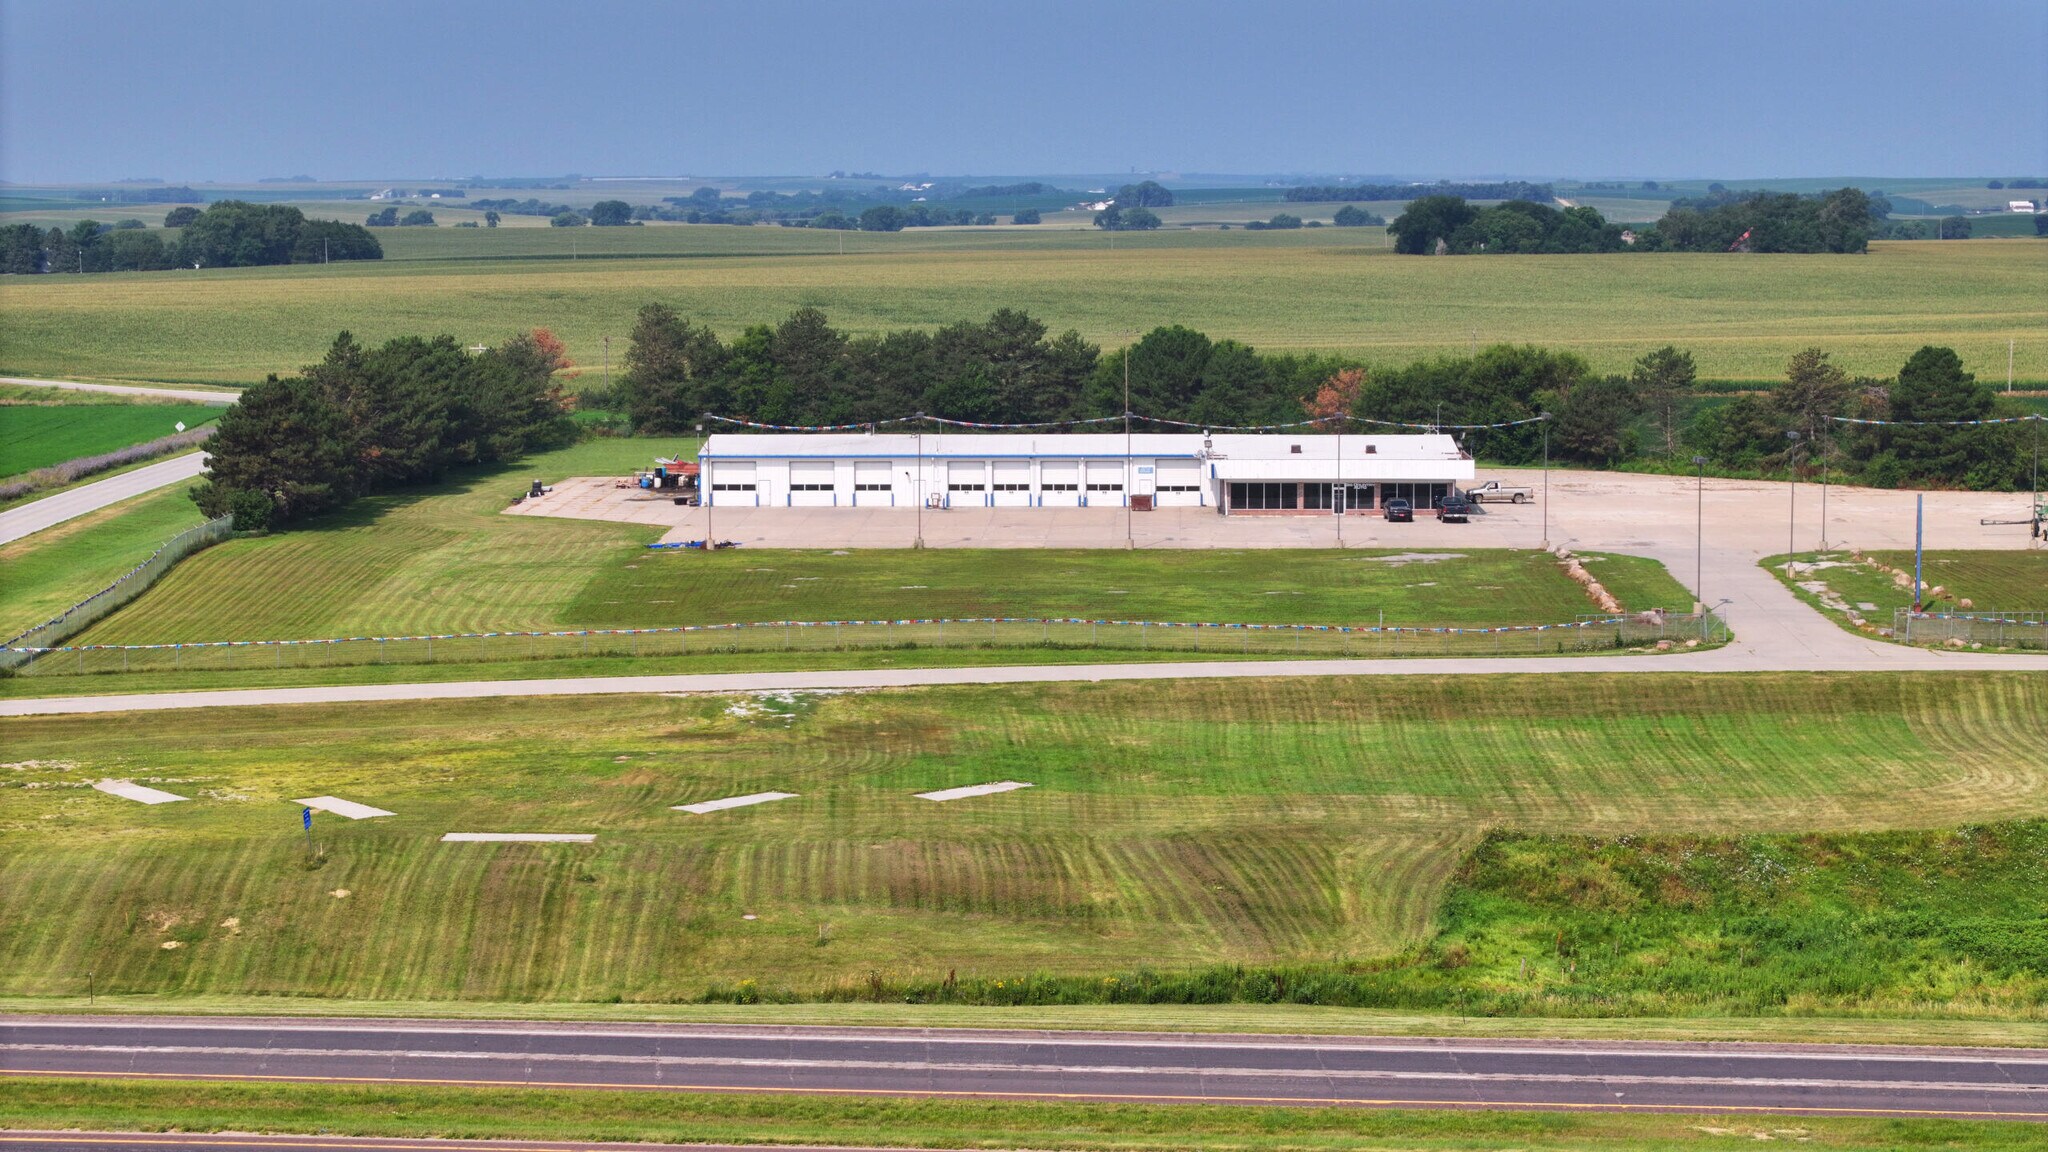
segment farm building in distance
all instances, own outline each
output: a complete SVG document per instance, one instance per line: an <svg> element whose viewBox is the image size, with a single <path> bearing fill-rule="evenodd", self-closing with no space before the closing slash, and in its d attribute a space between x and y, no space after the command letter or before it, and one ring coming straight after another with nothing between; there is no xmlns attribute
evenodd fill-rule
<svg viewBox="0 0 2048 1152"><path fill-rule="evenodd" d="M703 498L716 506L1079 507L1212 507L1222 514L1369 512L1398 496L1425 510L1475 474L1473 458L1449 434L1375 435L1263 435L1115 434L855 434L717 434L706 439L700 452Z"/></svg>

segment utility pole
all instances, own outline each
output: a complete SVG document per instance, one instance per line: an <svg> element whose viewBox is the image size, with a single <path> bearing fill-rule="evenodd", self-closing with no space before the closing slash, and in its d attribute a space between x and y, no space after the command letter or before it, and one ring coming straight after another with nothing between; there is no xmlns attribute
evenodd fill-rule
<svg viewBox="0 0 2048 1152"><path fill-rule="evenodd" d="M1332 486L1332 508L1337 518L1336 525L1337 546L1341 549L1344 545L1343 528L1347 490L1344 486L1342 440L1345 425L1348 421L1348 412L1339 412L1336 437L1336 462L1335 479Z"/></svg>
<svg viewBox="0 0 2048 1152"><path fill-rule="evenodd" d="M2008 344L2008 392L2010 396L2014 386L2014 349L2015 343L2014 339L2009 337Z"/></svg>
<svg viewBox="0 0 2048 1152"><path fill-rule="evenodd" d="M603 379L605 391L609 394L609 335L603 337ZM611 402L608 397L607 403Z"/></svg>
<svg viewBox="0 0 2048 1152"><path fill-rule="evenodd" d="M1548 425L1552 415L1547 410L1540 413L1543 438L1543 470L1541 506L1542 516L1542 548L1547 551L1550 546L1548 535L1548 476L1549 470Z"/></svg>
<svg viewBox="0 0 2048 1152"><path fill-rule="evenodd" d="M1786 570L1788 578L1791 574L1791 566L1796 550L1794 535L1796 520L1796 456L1800 434L1795 430L1788 430L1786 435L1791 444L1788 450L1788 556Z"/></svg>
<svg viewBox="0 0 2048 1152"><path fill-rule="evenodd" d="M1704 468L1707 458L1703 455L1695 455L1692 460L1696 467L1696 565L1695 592L1697 600L1696 611L1701 614L1703 636L1705 629L1705 603L1703 580L1703 483Z"/></svg>
<svg viewBox="0 0 2048 1152"><path fill-rule="evenodd" d="M916 533L913 547L921 550L924 546L922 535L922 509L925 502L923 494L924 478L924 469L922 463L921 443L924 415L921 411L916 414L915 445L916 472L913 487L913 495L916 508Z"/></svg>
<svg viewBox="0 0 2048 1152"><path fill-rule="evenodd" d="M700 501L706 512L706 527L705 550L707 554L715 550L715 533L713 529L713 509L714 501L709 464L704 457L706 423L700 421L696 426L699 442L697 451L700 467L699 481Z"/></svg>

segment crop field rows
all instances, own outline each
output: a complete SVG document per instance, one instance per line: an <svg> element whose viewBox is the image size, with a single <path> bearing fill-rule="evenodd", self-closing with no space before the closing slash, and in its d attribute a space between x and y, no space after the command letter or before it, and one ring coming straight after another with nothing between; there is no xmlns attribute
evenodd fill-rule
<svg viewBox="0 0 2048 1152"><path fill-rule="evenodd" d="M1775 380L1794 351L1817 343L1852 373L1887 376L1923 343L1952 345L1980 375L2002 375L2008 338L2020 338L2015 371L2022 381L2048 380L2048 345L2033 337L2048 319L2039 288L2042 243L2028 240L1975 243L1876 243L1868 256L1726 256L1714 254L1404 258L1338 228L1289 233L1187 232L1110 238L1081 232L963 231L941 235L855 234L842 257L838 237L801 230L678 227L605 230L523 230L394 238L391 260L368 264L33 278L0 285L0 329L8 371L242 384L314 361L343 327L370 344L401 335L449 333L465 343L494 342L534 325L557 332L586 373L601 365L604 336L622 342L640 305L659 300L731 337L750 324L777 321L799 306L821 307L838 327L855 334L981 318L999 308L1018 308L1112 348L1159 324L1178 323L1274 351L1326 349L1388 364L1500 342L1555 344L1583 353L1601 370L1624 371L1637 355L1668 342L1693 350L1705 379ZM635 260L577 260L584 244Z"/></svg>
<svg viewBox="0 0 2048 1152"><path fill-rule="evenodd" d="M1663 676L1651 696L1631 677L1278 681L975 688L782 697L445 702L218 712L203 726L166 725L162 717L58 717L9 720L0 807L0 994L66 994L89 967L103 990L505 999L688 999L740 978L815 992L880 970L892 977L1104 973L1151 965L1323 962L1391 954L1422 939L1446 881L1484 829L1639 835L1914 828L2037 815L2048 792L2048 754L2027 722L2048 706L2038 676ZM309 868L291 796L338 794L400 813L362 824L319 823L324 859ZM453 827L604 833L595 845L441 845L428 837ZM1003 779L1030 780L1032 790L940 805L911 798L914 790ZM796 791L803 799L694 818L667 805L768 790ZM193 802L145 809L83 786L109 776L193 796Z"/></svg>

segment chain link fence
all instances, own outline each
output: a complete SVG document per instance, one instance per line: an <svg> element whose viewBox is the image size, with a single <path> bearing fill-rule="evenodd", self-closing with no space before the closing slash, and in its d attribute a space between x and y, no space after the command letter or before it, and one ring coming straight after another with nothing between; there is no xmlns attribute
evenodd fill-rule
<svg viewBox="0 0 2048 1152"><path fill-rule="evenodd" d="M101 591L71 606L58 616L10 639L0 655L0 668L24 669L36 660L39 652L50 650L140 595L184 558L233 534L232 516L223 516L186 530L166 541L148 558Z"/></svg>
<svg viewBox="0 0 2048 1152"><path fill-rule="evenodd" d="M1912 644L1947 647L1970 647L1978 645L2048 651L2048 610L1993 612L1970 612L1916 613L1909 609L1895 609L1891 633L1894 639Z"/></svg>
<svg viewBox="0 0 2048 1152"><path fill-rule="evenodd" d="M1568 624L1489 627L1442 627L1200 623L1054 618L989 618L856 621L788 621L658 628L480 633L290 641L230 641L180 644L106 645L9 649L20 675L60 675L178 670L339 667L378 664L468 663L603 657L654 657L782 651L816 652L924 648L1049 648L1317 657L1369 657L1562 654L1710 644L1729 638L1720 616L1641 615L1582 617Z"/></svg>

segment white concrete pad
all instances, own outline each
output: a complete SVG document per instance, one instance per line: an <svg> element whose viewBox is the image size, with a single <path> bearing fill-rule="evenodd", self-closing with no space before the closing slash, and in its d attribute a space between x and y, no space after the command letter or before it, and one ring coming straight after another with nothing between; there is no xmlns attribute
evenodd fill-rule
<svg viewBox="0 0 2048 1152"><path fill-rule="evenodd" d="M390 811L329 796L321 796L292 801L305 807L327 812L353 820L395 815Z"/></svg>
<svg viewBox="0 0 2048 1152"><path fill-rule="evenodd" d="M918 798L939 802L994 794L1033 787L1033 784L1009 781L967 786L917 794Z"/></svg>
<svg viewBox="0 0 2048 1152"><path fill-rule="evenodd" d="M672 806L674 810L678 810L696 814L705 814L717 811L748 806L790 798L795 798L798 794L774 791L719 799L691 804Z"/></svg>
<svg viewBox="0 0 2048 1152"><path fill-rule="evenodd" d="M591 843L596 838L594 834L508 833L481 833L449 832L441 838L442 842L496 842L519 843Z"/></svg>
<svg viewBox="0 0 2048 1152"><path fill-rule="evenodd" d="M190 799L164 791L135 784L131 782L106 779L92 784L95 789L108 794L151 805L182 801Z"/></svg>

